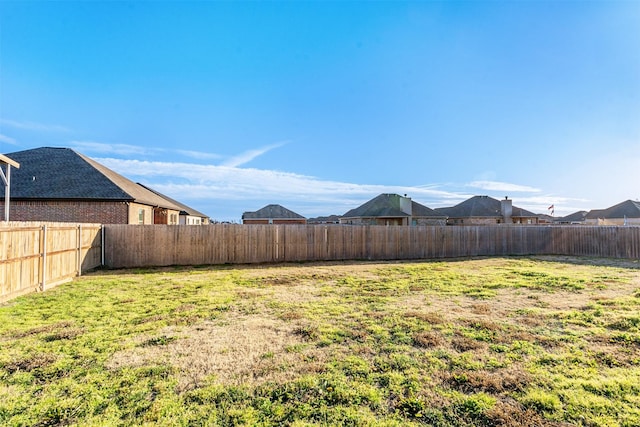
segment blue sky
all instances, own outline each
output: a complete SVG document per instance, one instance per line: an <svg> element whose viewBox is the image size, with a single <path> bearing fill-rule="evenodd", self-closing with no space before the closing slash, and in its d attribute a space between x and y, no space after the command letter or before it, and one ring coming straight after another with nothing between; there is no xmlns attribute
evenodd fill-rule
<svg viewBox="0 0 640 427"><path fill-rule="evenodd" d="M53 2L0 0L0 153L7 153L45 146L74 148L133 180L148 185L219 220L239 221L242 214L275 202L308 217L343 213L384 192L404 194L429 207L451 206L474 195L509 196L515 205L544 214L553 203L556 215L610 206L628 199L640 199L640 1L495 1L405 2L401 1L235 2Z"/></svg>

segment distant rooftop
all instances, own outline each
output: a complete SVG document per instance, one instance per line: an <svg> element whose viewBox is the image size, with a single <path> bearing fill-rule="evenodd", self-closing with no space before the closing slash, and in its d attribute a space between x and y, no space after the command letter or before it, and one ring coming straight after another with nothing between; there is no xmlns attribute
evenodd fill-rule
<svg viewBox="0 0 640 427"><path fill-rule="evenodd" d="M415 217L443 217L443 215L423 205L412 200L411 203L411 214L402 210L401 204L402 196L395 194L384 193L366 202L360 206L345 213L341 218L372 218L376 217L381 218L406 217L412 216Z"/></svg>
<svg viewBox="0 0 640 427"><path fill-rule="evenodd" d="M485 195L474 196L452 207L436 208L436 212L447 216L451 218L490 217L502 217L501 208L501 201ZM537 215L524 209L512 205L512 217L537 217Z"/></svg>
<svg viewBox="0 0 640 427"><path fill-rule="evenodd" d="M280 205L276 204L270 204L254 212L243 212L242 219L304 219L306 218Z"/></svg>

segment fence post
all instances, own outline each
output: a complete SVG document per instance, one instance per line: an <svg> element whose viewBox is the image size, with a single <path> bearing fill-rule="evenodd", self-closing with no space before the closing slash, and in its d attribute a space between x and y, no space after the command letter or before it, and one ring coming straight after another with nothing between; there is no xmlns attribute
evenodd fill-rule
<svg viewBox="0 0 640 427"><path fill-rule="evenodd" d="M104 224L101 224L100 229L101 227L101 265L105 267L105 229Z"/></svg>
<svg viewBox="0 0 640 427"><path fill-rule="evenodd" d="M77 230L78 231L77 238L77 276L81 276L82 273L81 268L82 270L81 264L82 266L82 226L83 225L79 224Z"/></svg>
<svg viewBox="0 0 640 427"><path fill-rule="evenodd" d="M45 292L46 286L46 273L47 265L46 261L47 255L47 226L43 224L41 235L41 252L42 256L41 271L41 291Z"/></svg>
<svg viewBox="0 0 640 427"><path fill-rule="evenodd" d="M325 225L324 228L324 257L322 257L326 260L329 259L329 249L328 230L328 226Z"/></svg>

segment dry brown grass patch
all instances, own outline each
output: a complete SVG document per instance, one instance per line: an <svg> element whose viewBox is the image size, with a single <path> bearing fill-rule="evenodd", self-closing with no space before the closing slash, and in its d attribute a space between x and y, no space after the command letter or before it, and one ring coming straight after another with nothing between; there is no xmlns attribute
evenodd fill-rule
<svg viewBox="0 0 640 427"><path fill-rule="evenodd" d="M150 323L165 319L168 317L165 315L152 315L154 316L140 317L132 320L131 323L134 325L141 325L146 323Z"/></svg>
<svg viewBox="0 0 640 427"><path fill-rule="evenodd" d="M189 304L191 303L187 304L183 304L175 308L174 312L178 313L183 312L191 311L197 308L198 307L194 304Z"/></svg>
<svg viewBox="0 0 640 427"><path fill-rule="evenodd" d="M480 304L473 304L471 307L471 311L476 314L483 315L488 315L492 313L492 310L491 305L484 303Z"/></svg>
<svg viewBox="0 0 640 427"><path fill-rule="evenodd" d="M57 330L56 330L49 334L45 335L42 339L48 342L60 340L69 340L74 339L84 333L84 329L77 327L69 327Z"/></svg>
<svg viewBox="0 0 640 427"><path fill-rule="evenodd" d="M606 335L599 335L591 338L590 353L592 356L599 364L610 367L622 367L637 366L640 362L640 348L631 346L621 346L611 344L611 337Z"/></svg>
<svg viewBox="0 0 640 427"><path fill-rule="evenodd" d="M299 285L302 278L294 276L275 276L271 277L266 277L261 279L261 283L265 285L278 286L295 286Z"/></svg>
<svg viewBox="0 0 640 427"><path fill-rule="evenodd" d="M6 370L10 374L21 371L28 372L35 371L33 370L44 368L52 364L57 359L55 355L48 353L43 353L41 354L36 354L26 358L13 360L2 364L2 368Z"/></svg>
<svg viewBox="0 0 640 427"><path fill-rule="evenodd" d="M59 322L54 324L46 325L41 326L23 331L17 331L10 336L13 338L22 338L27 337L32 335L36 335L44 333L55 333L61 330L68 329L73 327L73 323L69 321L65 321L63 322Z"/></svg>
<svg viewBox="0 0 640 427"><path fill-rule="evenodd" d="M426 331L424 332L415 333L412 337L414 344L420 347L427 348L437 347L445 342L442 336L439 332L433 331Z"/></svg>
<svg viewBox="0 0 640 427"><path fill-rule="evenodd" d="M477 340L464 336L458 333L457 332L451 341L452 347L456 350L460 352L464 352L472 350L477 350L485 348L486 344Z"/></svg>
<svg viewBox="0 0 640 427"><path fill-rule="evenodd" d="M463 325L470 328L478 330L485 330L495 332L501 331L503 328L502 326L492 321L482 318L477 319L463 319L459 322Z"/></svg>
<svg viewBox="0 0 640 427"><path fill-rule="evenodd" d="M498 401L494 407L487 411L486 416L491 420L493 425L504 427L567 427L571 424L552 421L545 419L539 414L531 409L525 408L520 404L511 398Z"/></svg>
<svg viewBox="0 0 640 427"><path fill-rule="evenodd" d="M445 318L441 313L435 312L426 312L414 310L405 312L405 317L415 318L431 324L441 324L445 322Z"/></svg>
<svg viewBox="0 0 640 427"><path fill-rule="evenodd" d="M288 311L286 311L279 316L281 319L286 321L297 320L303 318L303 316L300 312L292 310Z"/></svg>
<svg viewBox="0 0 640 427"><path fill-rule="evenodd" d="M531 376L518 366L513 366L509 368L496 370L462 371L444 372L442 375L442 381L452 387L465 393L470 393L485 392L493 394L502 394L514 392L519 392L525 389L528 384L531 380Z"/></svg>
<svg viewBox="0 0 640 427"><path fill-rule="evenodd" d="M138 367L156 364L167 364L177 368L179 380L178 388L181 392L196 387L208 379L224 384L258 384L267 381L281 382L292 379L309 369L317 370L319 367L311 367L304 363L304 354L300 352L291 352L286 349L303 343L302 337L296 333L296 329L305 330L304 326L298 326L275 319L264 317L252 316L233 319L222 325L207 321L193 326L179 329L169 327L164 329L159 337L140 337L137 347L116 353L108 363L108 368ZM315 361L320 358L316 354Z"/></svg>
<svg viewBox="0 0 640 427"><path fill-rule="evenodd" d="M246 288L244 288L242 289L235 290L235 294L241 299L252 299L261 297L269 293L266 289Z"/></svg>

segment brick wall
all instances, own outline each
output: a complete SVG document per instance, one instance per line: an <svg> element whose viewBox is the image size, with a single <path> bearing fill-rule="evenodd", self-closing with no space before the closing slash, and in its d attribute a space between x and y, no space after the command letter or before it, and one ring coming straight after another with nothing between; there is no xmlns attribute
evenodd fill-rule
<svg viewBox="0 0 640 427"><path fill-rule="evenodd" d="M77 201L32 201L10 200L10 221L36 221L59 222L96 223L109 224L128 224L128 207L126 202L99 202ZM0 203L0 215L4 214L4 199Z"/></svg>

